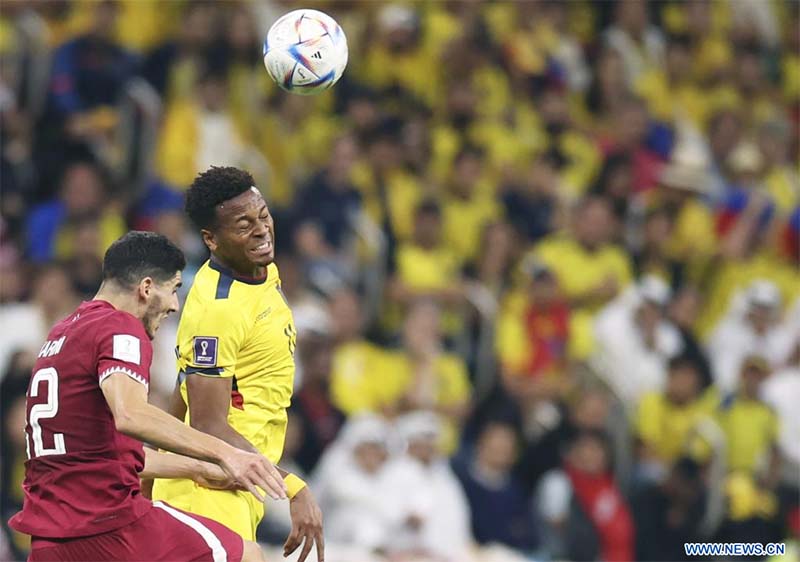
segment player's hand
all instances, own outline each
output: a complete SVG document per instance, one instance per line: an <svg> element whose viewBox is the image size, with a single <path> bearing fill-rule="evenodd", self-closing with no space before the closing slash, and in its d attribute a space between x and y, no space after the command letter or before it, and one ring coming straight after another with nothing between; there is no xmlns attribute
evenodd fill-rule
<svg viewBox="0 0 800 562"><path fill-rule="evenodd" d="M245 451L231 447L231 452L225 457L220 465L225 472L263 503L264 497L258 488L263 490L275 500L286 499L286 487L280 474L275 467L267 458L260 454Z"/></svg>
<svg viewBox="0 0 800 562"><path fill-rule="evenodd" d="M192 478L194 482L203 487L211 489L230 490L245 489L242 485L220 467L215 464L200 461L199 469L194 474Z"/></svg>
<svg viewBox="0 0 800 562"><path fill-rule="evenodd" d="M312 546L316 543L317 557L318 562L324 562L324 543L322 519L322 513L307 485L298 492L290 502L290 510L292 525L292 530L284 546L284 557L288 557L303 543L303 547L297 562L304 562L311 550Z"/></svg>

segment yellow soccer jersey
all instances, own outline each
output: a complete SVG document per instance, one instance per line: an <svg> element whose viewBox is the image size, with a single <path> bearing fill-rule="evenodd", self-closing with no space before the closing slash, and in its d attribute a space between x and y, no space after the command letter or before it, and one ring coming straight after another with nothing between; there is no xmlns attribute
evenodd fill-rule
<svg viewBox="0 0 800 562"><path fill-rule="evenodd" d="M231 404L228 415L229 424L275 464L282 454L295 369L293 357L296 343L296 335L291 311L281 290L278 270L274 263L268 266L265 281L239 277L213 262L206 262L197 273L185 304L177 334L177 350L182 398L188 403L185 380L187 376L229 377L233 379Z"/></svg>

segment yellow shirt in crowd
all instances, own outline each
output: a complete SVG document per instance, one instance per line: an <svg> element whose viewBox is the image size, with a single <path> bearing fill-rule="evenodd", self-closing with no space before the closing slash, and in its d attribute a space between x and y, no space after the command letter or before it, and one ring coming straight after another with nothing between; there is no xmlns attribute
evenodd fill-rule
<svg viewBox="0 0 800 562"><path fill-rule="evenodd" d="M685 405L676 405L669 400L664 393L650 393L643 396L639 404L634 422L636 436L663 462L672 462L682 455L688 453L692 432L700 421L711 417L716 401L716 394L712 389L701 397Z"/></svg>
<svg viewBox="0 0 800 562"><path fill-rule="evenodd" d="M632 271L629 257L619 247L609 244L593 252L589 251L574 239L564 235L554 235L545 239L534 247L532 254L550 268L556 275L560 288L567 298L580 297L601 284L607 278L614 278L620 290L624 289L632 280ZM587 358L593 349L592 320L601 304L574 308L570 323L570 332L569 353L573 358L582 359Z"/></svg>
<svg viewBox="0 0 800 562"><path fill-rule="evenodd" d="M755 400L750 400L737 395L723 401L717 413L717 420L726 437L727 457L727 466L730 471L740 471L752 473L765 462L770 451L777 441L778 435L778 420L774 412L765 403Z"/></svg>

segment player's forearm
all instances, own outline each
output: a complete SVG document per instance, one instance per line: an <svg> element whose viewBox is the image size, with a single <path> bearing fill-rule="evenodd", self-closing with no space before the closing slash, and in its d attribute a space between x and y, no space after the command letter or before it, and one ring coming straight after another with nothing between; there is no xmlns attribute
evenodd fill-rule
<svg viewBox="0 0 800 562"><path fill-rule="evenodd" d="M171 452L201 460L219 464L230 449L228 444L210 435L205 434L185 425L179 420L156 407L146 403L142 403L118 416L114 416L118 430L125 434Z"/></svg>
<svg viewBox="0 0 800 562"><path fill-rule="evenodd" d="M200 416L190 416L191 423L192 427L199 431L215 437L223 441L229 445L248 452L260 453L257 448L228 424L227 419L223 420L207 420Z"/></svg>
<svg viewBox="0 0 800 562"><path fill-rule="evenodd" d="M144 479L155 478L186 478L191 479L194 475L200 471L203 461L176 454L169 454L150 449L145 447L145 463L144 468L140 474L140 478Z"/></svg>

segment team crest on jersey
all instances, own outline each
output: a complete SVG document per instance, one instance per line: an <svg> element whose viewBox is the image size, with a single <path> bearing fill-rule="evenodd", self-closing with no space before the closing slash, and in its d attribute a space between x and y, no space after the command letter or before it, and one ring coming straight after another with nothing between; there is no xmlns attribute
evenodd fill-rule
<svg viewBox="0 0 800 562"><path fill-rule="evenodd" d="M204 337L198 336L193 338L193 345L194 365L210 366L216 366L217 362L218 337Z"/></svg>

